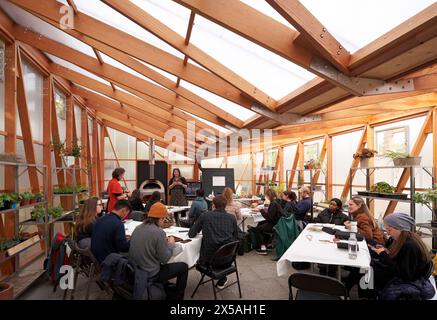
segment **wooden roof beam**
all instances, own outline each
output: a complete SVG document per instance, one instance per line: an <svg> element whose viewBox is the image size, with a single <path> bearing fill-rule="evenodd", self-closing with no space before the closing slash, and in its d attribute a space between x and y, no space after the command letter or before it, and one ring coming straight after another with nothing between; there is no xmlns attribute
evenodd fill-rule
<svg viewBox="0 0 437 320"><path fill-rule="evenodd" d="M192 30L194 23L195 15L194 11L191 11L187 29L187 32L185 38L185 45L188 45L190 40ZM180 83L180 77L177 77L176 83L176 87L179 87ZM188 61L188 57L189 56L185 55L184 60L184 65L186 65Z"/></svg>
<svg viewBox="0 0 437 320"><path fill-rule="evenodd" d="M124 32L89 16L79 12L75 20L74 29L61 30L75 37L85 36L83 42L87 42L90 38L94 41L102 43L110 47L170 73L213 93L242 106L248 107L252 104L253 100L241 94L241 91L209 72L192 64L183 65L183 60ZM10 0L8 1L12 3L49 23L59 29L61 29L59 22L59 13L62 5L56 1ZM111 37L106 36L110 33ZM98 46L90 45L97 48Z"/></svg>
<svg viewBox="0 0 437 320"><path fill-rule="evenodd" d="M70 7L72 7L73 10L76 15L79 11L74 1L75 0L67 0L67 4L68 3Z"/></svg>
<svg viewBox="0 0 437 320"><path fill-rule="evenodd" d="M317 19L312 13L308 10L297 0L265 0L269 4L289 22L300 32L299 36L295 41L299 42L299 38L303 38L322 56L344 73L349 73L348 66L351 55Z"/></svg>
<svg viewBox="0 0 437 320"><path fill-rule="evenodd" d="M122 0L101 0L106 4L123 15L139 25L187 56L191 59L244 93L246 95L255 101L273 111L276 106L276 101L261 90L253 85L237 74L192 44L183 45L185 39L163 23L134 4L134 3Z"/></svg>

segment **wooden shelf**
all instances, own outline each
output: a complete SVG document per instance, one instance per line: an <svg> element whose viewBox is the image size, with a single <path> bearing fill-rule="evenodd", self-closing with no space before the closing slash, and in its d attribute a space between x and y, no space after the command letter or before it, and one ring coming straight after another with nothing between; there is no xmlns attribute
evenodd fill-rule
<svg viewBox="0 0 437 320"><path fill-rule="evenodd" d="M5 259L0 262L0 264L2 264L7 261L12 259L14 257L26 251L36 245L41 243L41 241L45 241L46 237L41 237L40 239L29 245L23 249L11 255L8 255ZM19 245L18 243L17 246Z"/></svg>
<svg viewBox="0 0 437 320"><path fill-rule="evenodd" d="M384 197L370 196L361 195L355 194L357 195L353 195L353 197L358 197L372 199L382 200L391 201L402 202L409 203L413 200L409 199L402 199L388 198Z"/></svg>
<svg viewBox="0 0 437 320"><path fill-rule="evenodd" d="M52 224L59 221L68 216L72 215L75 211L73 209L72 211L68 211L62 214L61 217L56 218L49 221L47 224ZM27 220L19 223L22 225L43 225L46 223L44 222L41 223L34 220ZM68 220L65 222L69 222Z"/></svg>
<svg viewBox="0 0 437 320"><path fill-rule="evenodd" d="M23 206L21 206L17 208L8 209L4 210L0 210L0 214L12 213L18 211L22 209L31 208L39 205L43 205L47 203L47 201L41 201L43 202L39 202Z"/></svg>

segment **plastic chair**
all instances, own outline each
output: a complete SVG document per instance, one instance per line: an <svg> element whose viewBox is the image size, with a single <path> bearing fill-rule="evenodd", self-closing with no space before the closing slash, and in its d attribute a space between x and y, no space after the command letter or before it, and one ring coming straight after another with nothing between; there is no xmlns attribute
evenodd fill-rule
<svg viewBox="0 0 437 320"><path fill-rule="evenodd" d="M348 300L348 294L346 288L343 283L333 278L325 276L306 273L298 273L291 274L288 280L289 290L289 300L293 300L292 288L295 287L297 291L295 299L298 300Z"/></svg>
<svg viewBox="0 0 437 320"><path fill-rule="evenodd" d="M214 295L214 299L217 300L217 293L235 284L238 284L239 295L242 299L242 296L237 265L236 260L236 256L240 241L234 241L220 247L215 253L208 264L208 266L200 265L198 262L196 265L196 269L203 275L191 296L193 298L199 287L204 284L211 281ZM217 289L215 285L214 280L218 280L223 278L235 272L237 280L229 284L221 289ZM224 269L215 269L213 265L218 265L220 261L226 261L226 259L232 259L230 262L230 266ZM204 281L205 276L207 276L211 279Z"/></svg>

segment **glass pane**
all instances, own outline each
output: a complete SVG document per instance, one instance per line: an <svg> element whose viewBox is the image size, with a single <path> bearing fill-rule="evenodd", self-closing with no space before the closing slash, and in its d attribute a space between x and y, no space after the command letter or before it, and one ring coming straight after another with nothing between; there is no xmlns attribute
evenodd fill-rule
<svg viewBox="0 0 437 320"><path fill-rule="evenodd" d="M148 160L149 158L149 148L144 142L140 141L138 142L137 143L137 159L140 160Z"/></svg>
<svg viewBox="0 0 437 320"><path fill-rule="evenodd" d="M43 138L43 121L42 117L43 113L43 78L39 72L29 64L25 61L23 61L23 65L24 83L26 98L30 121L31 129L33 140L37 141L42 142Z"/></svg>
<svg viewBox="0 0 437 320"><path fill-rule="evenodd" d="M125 171L124 178L127 180L136 180L136 161L119 161L120 167L124 168L126 172ZM113 160L105 160L104 176L105 180L109 180L112 179L112 173L114 169L118 167L117 162Z"/></svg>
<svg viewBox="0 0 437 320"><path fill-rule="evenodd" d="M66 97L63 92L59 91L61 90L56 89L55 92L55 104L57 117L60 142L65 142L66 138Z"/></svg>
<svg viewBox="0 0 437 320"><path fill-rule="evenodd" d="M78 143L78 145L81 145L81 125L82 121L81 120L81 116L82 108L77 105L74 106L74 111L75 121L76 131Z"/></svg>

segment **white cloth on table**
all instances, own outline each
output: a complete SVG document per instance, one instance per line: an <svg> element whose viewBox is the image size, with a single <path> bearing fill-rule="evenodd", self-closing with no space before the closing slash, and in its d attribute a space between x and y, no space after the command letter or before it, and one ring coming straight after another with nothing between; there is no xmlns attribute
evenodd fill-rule
<svg viewBox="0 0 437 320"><path fill-rule="evenodd" d="M321 224L308 224L298 237L283 255L277 263L277 274L280 276L287 274L292 270L292 262L306 262L333 265L348 266L360 268L366 276L365 281L368 282L370 278L370 263L371 259L368 247L366 241L358 241L359 248L356 259L350 259L347 250L337 248L337 243L324 242L327 240L332 240L334 236L322 231L317 231L311 230L311 226ZM341 226L333 226L337 229L345 231L345 228Z"/></svg>
<svg viewBox="0 0 437 320"><path fill-rule="evenodd" d="M170 258L169 263L176 262L185 262L189 268L193 267L196 263L199 257L202 238L201 234L198 234L195 238L191 238L191 241L186 243L177 242L176 244L177 248L174 249L172 258ZM169 228L163 229L167 236L173 236L181 238L183 240L189 239L188 234L188 228L184 228L173 226ZM137 221L130 220L126 220L125 225L125 231L127 236L131 236L136 227L142 223Z"/></svg>

